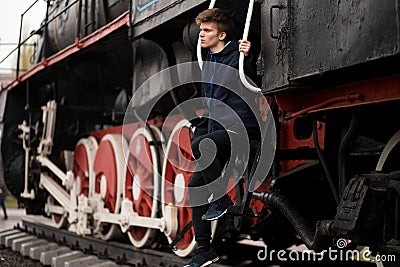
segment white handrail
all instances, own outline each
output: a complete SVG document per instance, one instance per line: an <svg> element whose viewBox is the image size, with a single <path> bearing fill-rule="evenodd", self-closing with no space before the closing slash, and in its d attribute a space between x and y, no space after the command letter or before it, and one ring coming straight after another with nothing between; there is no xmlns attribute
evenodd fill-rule
<svg viewBox="0 0 400 267"><path fill-rule="evenodd" d="M247 80L244 73L244 53L240 51L239 62L239 73L240 79L243 85L248 89L253 92L257 93L261 92L261 88L256 87L250 84ZM247 40L249 30L250 26L253 9L254 4L254 0L250 0L245 25L242 40Z"/></svg>
<svg viewBox="0 0 400 267"><path fill-rule="evenodd" d="M199 66L202 71L202 69L203 63L201 49L201 39L199 35L198 39L197 48L197 57ZM210 4L208 9L210 9L214 8L216 1L217 0L211 0Z"/></svg>

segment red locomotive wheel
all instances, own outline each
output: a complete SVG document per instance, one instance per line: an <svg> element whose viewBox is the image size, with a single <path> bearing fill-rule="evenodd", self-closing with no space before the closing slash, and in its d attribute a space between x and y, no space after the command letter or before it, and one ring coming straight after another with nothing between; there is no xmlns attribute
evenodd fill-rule
<svg viewBox="0 0 400 267"><path fill-rule="evenodd" d="M95 176L93 170L93 165L98 145L96 140L93 136L88 138L79 140L78 144L76 145L74 155L73 172L75 177L76 189L77 196L82 195L88 197L92 195L94 189L92 184L94 183Z"/></svg>
<svg viewBox="0 0 400 267"><path fill-rule="evenodd" d="M55 225L55 227L59 229L64 228L67 226L67 214L64 213L64 210L62 206L50 195L47 199L47 208L50 210L48 211L51 215L51 218L53 222Z"/></svg>
<svg viewBox="0 0 400 267"><path fill-rule="evenodd" d="M195 167L195 162L191 150L191 141L192 131L190 127L190 123L186 120L182 120L177 125L172 132L167 145L163 167L162 194L163 214L167 219L165 206L172 205L177 208L177 223L178 221L177 231L167 236L170 243L175 239L175 235L181 231L192 219L192 215L189 200L187 187ZM195 246L194 232L192 227L185 234L183 238L177 242L175 252L178 256L185 257L191 253Z"/></svg>
<svg viewBox="0 0 400 267"><path fill-rule="evenodd" d="M128 169L125 186L125 196L133 202L133 209L140 216L156 218L158 211L158 200L157 198L159 190L159 150L154 146L155 142L163 141L162 135L158 128L152 127L151 132L145 128L139 128L133 135L130 141L129 146ZM156 230L142 227L135 227L127 233L132 243L136 248L150 245Z"/></svg>
<svg viewBox="0 0 400 267"><path fill-rule="evenodd" d="M79 140L75 148L74 156L74 160L72 168L75 178L76 197L81 194L88 197L93 190L90 190L90 179L94 180L93 164L96 152L98 147L96 139L92 137ZM64 210L58 202L50 195L48 198L47 206L53 222L54 222L57 228L64 228L67 224L67 217Z"/></svg>
<svg viewBox="0 0 400 267"><path fill-rule="evenodd" d="M123 185L125 181L126 171L124 151L127 151L126 143L122 136L117 134L107 134L102 139L98 147L93 168L95 175L94 193L99 194L104 203L104 207L107 208L110 213L119 213L122 199L121 198L123 191ZM114 237L119 231L118 225L113 225L105 224L100 234L101 239L108 240Z"/></svg>

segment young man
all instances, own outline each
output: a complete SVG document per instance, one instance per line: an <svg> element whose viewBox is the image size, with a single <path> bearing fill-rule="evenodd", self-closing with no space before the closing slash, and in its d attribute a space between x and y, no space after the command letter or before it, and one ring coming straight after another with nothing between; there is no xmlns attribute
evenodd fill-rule
<svg viewBox="0 0 400 267"><path fill-rule="evenodd" d="M239 130L238 124L244 125L247 135L244 140L255 138L259 134L257 120L243 98L236 93L247 90L242 87L238 73L240 51L245 54L245 72L251 77L252 71L254 67L249 52L251 45L249 41L233 40L234 23L232 18L226 11L216 8L202 11L196 18L196 23L200 25L200 39L202 48L208 50L208 55L203 65L202 74L202 80L209 82L204 82L201 87L201 96L205 99L203 116L197 126L192 141L192 148L193 154L196 159L196 169L189 183L189 193L192 209L193 225L196 239L198 246L192 259L185 267L194 267L207 266L218 260L218 256L211 246L211 221L223 216L233 204L226 192L227 178L222 176L222 171L230 156L231 148L231 142L236 145L243 140L243 131ZM242 88L234 92L226 87ZM207 191L198 191L202 186Z"/></svg>

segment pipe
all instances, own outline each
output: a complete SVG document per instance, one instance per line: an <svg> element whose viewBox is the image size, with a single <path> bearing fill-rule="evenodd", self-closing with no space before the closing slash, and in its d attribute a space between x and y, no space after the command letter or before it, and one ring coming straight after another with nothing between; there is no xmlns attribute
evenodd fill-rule
<svg viewBox="0 0 400 267"><path fill-rule="evenodd" d="M91 7L91 33L92 33L98 28L97 26L98 18L96 21L96 1L94 0L92 0Z"/></svg>
<svg viewBox="0 0 400 267"><path fill-rule="evenodd" d="M320 147L319 145L318 136L317 126L317 122L315 119L313 122L313 133L314 145L318 155L321 164L325 172L327 180L328 180L332 193L335 199L337 205L339 205L339 198L336 186L332 178L332 176L324 157Z"/></svg>
<svg viewBox="0 0 400 267"><path fill-rule="evenodd" d="M76 27L76 33L75 40L75 44L78 45L81 33L81 27L82 11L82 0L77 0L79 1L78 4L78 19Z"/></svg>
<svg viewBox="0 0 400 267"><path fill-rule="evenodd" d="M22 32L23 18L24 14L21 14L20 25L19 37L18 46L17 58L16 75L16 80L20 79L19 78L20 59L20 55L21 51L20 50L21 44Z"/></svg>
<svg viewBox="0 0 400 267"><path fill-rule="evenodd" d="M43 44L41 57L41 61L44 62L46 57L46 51L47 45L46 47L48 40L48 24L49 16L50 4L50 0L47 0L46 14L45 21L45 25L43 28ZM56 25L56 24L57 23L53 24Z"/></svg>
<svg viewBox="0 0 400 267"><path fill-rule="evenodd" d="M247 80L244 73L244 53L240 51L239 62L239 76L242 83L246 88L255 93L259 93L261 92L261 88L256 87L250 84ZM247 40L248 35L251 22L252 12L253 12L254 0L250 0L246 19L242 40Z"/></svg>
<svg viewBox="0 0 400 267"><path fill-rule="evenodd" d="M84 17L83 30L84 30L83 34L85 37L88 33L88 15L89 9L88 4L88 0L85 0L84 5L84 11L83 9Z"/></svg>
<svg viewBox="0 0 400 267"><path fill-rule="evenodd" d="M4 62L7 59L16 51L21 47L19 46L25 45L26 42L34 35L38 34L40 31L41 30L37 30L30 33L29 36L24 39L17 47L12 50L2 59L1 58L0 64ZM80 0L75 0L75 1L71 3L66 7L62 10L56 15L49 20L47 22L40 26L40 29L44 28L49 25L49 23L53 21L57 18L67 10L73 5ZM24 14L27 12L25 11L23 14ZM38 0L35 2L36 3Z"/></svg>
<svg viewBox="0 0 400 267"><path fill-rule="evenodd" d="M133 36L133 25L135 18L136 12L134 13L132 9L133 9L133 1L129 1L129 21L128 38L130 40L132 40ZM105 16L108 17L108 15ZM107 21L108 23L108 18Z"/></svg>
<svg viewBox="0 0 400 267"><path fill-rule="evenodd" d="M20 60L20 55L21 51L20 50L21 45L22 31L23 21L24 15L39 1L37 0L29 6L21 15L20 24L19 34L18 49L17 59L16 76L16 80L20 79L19 78L19 74Z"/></svg>
<svg viewBox="0 0 400 267"><path fill-rule="evenodd" d="M201 71L202 69L203 63L201 49L201 45L200 36L198 37L197 50L197 56L198 62L200 69ZM216 1L217 0L211 0L210 4L208 9L210 9L214 8Z"/></svg>
<svg viewBox="0 0 400 267"><path fill-rule="evenodd" d="M335 97L310 107L304 109L294 113L289 116L284 117L285 120L289 120L315 110L327 107L328 106L341 102L351 102L362 99L362 95L356 94L355 95L351 95Z"/></svg>
<svg viewBox="0 0 400 267"><path fill-rule="evenodd" d="M348 150L349 146L356 134L356 130L358 126L359 122L358 115L355 113L353 113L351 119L350 125L344 137L343 138L339 148L338 157L338 163L339 185L339 190L340 196L343 194L347 180L346 177L346 154Z"/></svg>
<svg viewBox="0 0 400 267"><path fill-rule="evenodd" d="M277 192L270 193L266 192L259 193L253 192L253 198L260 200L267 204L271 205L280 211L288 220L292 225L307 247L309 249L319 252L327 242L328 238L330 234L330 227L333 221L323 221L318 224L315 233L311 230L307 223L305 219L290 202L286 197Z"/></svg>

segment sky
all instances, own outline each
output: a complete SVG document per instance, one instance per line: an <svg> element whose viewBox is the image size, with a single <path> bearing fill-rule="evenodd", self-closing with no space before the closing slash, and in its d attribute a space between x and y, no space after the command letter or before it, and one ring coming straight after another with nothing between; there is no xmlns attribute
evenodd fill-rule
<svg viewBox="0 0 400 267"><path fill-rule="evenodd" d="M36 1L34 0L0 0L0 63L6 55L18 45L9 46L4 44L11 43L18 43L21 14L32 4ZM24 16L23 32L29 35L30 32L39 28L42 20L44 19L46 11L46 0L39 0ZM0 64L0 73L11 72L6 68L16 68L16 58L17 53L15 52L12 57L8 58L7 60Z"/></svg>

